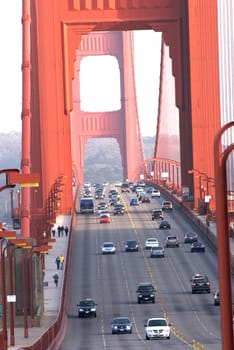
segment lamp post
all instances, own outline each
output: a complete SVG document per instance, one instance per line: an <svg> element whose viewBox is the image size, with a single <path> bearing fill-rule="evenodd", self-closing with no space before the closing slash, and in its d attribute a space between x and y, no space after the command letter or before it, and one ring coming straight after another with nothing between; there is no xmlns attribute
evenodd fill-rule
<svg viewBox="0 0 234 350"><path fill-rule="evenodd" d="M17 249L21 248L22 246L26 245L26 240L24 239L18 238L20 239L12 239L9 244L8 247L12 249L9 250L9 293L12 297L14 294L14 286L13 277L14 273L13 268L13 252ZM14 303L12 302L10 302L10 345L13 346L15 345L14 323Z"/></svg>
<svg viewBox="0 0 234 350"><path fill-rule="evenodd" d="M1 274L2 294L2 322L3 342L3 350L7 350L8 346L7 322L7 317L6 312L7 314L7 309L6 284L5 263L5 251L7 247L8 242L10 239L14 239L16 236L16 232L14 231L3 231L0 233L1 241L0 245L1 255ZM3 246L5 242L6 246L4 248Z"/></svg>

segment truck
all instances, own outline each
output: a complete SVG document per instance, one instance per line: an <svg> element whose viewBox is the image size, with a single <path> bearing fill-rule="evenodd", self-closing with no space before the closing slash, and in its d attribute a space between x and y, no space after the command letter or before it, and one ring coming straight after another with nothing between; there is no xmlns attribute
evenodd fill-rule
<svg viewBox="0 0 234 350"><path fill-rule="evenodd" d="M94 213L94 199L90 197L91 198L84 197L86 198L81 198L80 201L80 212L81 214L88 213Z"/></svg>

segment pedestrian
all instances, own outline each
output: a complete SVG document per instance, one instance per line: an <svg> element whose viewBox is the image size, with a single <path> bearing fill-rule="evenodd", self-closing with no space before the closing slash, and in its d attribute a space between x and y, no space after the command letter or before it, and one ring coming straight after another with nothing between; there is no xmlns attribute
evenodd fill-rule
<svg viewBox="0 0 234 350"><path fill-rule="evenodd" d="M64 226L66 227L64 228L66 237L68 236L68 232L69 230L68 226Z"/></svg>
<svg viewBox="0 0 234 350"><path fill-rule="evenodd" d="M53 225L52 232L52 237L55 237L56 231L54 226Z"/></svg>
<svg viewBox="0 0 234 350"><path fill-rule="evenodd" d="M61 231L62 229L60 225L59 225L57 229L58 231L58 237L62 236L61 235Z"/></svg>
<svg viewBox="0 0 234 350"><path fill-rule="evenodd" d="M58 273L55 273L53 276L54 281L56 288L58 285L59 276Z"/></svg>
<svg viewBox="0 0 234 350"><path fill-rule="evenodd" d="M60 269L63 270L64 265L64 261L65 259L63 255L60 255Z"/></svg>
<svg viewBox="0 0 234 350"><path fill-rule="evenodd" d="M61 226L60 229L61 232L61 236L63 236L64 232L64 226Z"/></svg>
<svg viewBox="0 0 234 350"><path fill-rule="evenodd" d="M60 268L60 258L58 255L55 260L55 262L57 266L57 270L61 269Z"/></svg>

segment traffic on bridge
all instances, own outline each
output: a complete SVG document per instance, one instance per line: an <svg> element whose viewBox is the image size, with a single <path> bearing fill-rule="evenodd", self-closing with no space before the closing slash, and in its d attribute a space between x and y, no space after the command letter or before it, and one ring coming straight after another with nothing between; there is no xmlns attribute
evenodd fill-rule
<svg viewBox="0 0 234 350"><path fill-rule="evenodd" d="M79 0L22 0L22 144L20 169L1 169L0 173L5 175L0 191L17 187L17 208L13 208L13 191L11 197L13 230L0 223L1 283L0 312L1 316L0 350L15 349L42 350L99 349L147 349L168 347L172 349L192 348L198 350L233 350L233 303L234 181L233 132L234 128L232 99L234 82L232 72L234 59L233 38L229 34L233 29L232 1L158 0L101 1ZM138 108L139 102L136 85L134 31L157 31L161 36L161 58L159 91L153 154L147 159L142 139ZM108 110L84 110L82 98L82 62L88 56L111 56L116 64L119 82L119 107ZM113 184L112 178L96 193L96 186L86 186L85 159L89 140L113 138L117 143L120 156L121 182ZM147 113L143 122L148 123Z"/></svg>

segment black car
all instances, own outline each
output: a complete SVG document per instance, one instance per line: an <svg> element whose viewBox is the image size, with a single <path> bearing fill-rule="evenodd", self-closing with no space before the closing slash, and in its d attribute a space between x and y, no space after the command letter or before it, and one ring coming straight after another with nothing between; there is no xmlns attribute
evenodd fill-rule
<svg viewBox="0 0 234 350"><path fill-rule="evenodd" d="M170 225L169 221L165 220L163 220L160 222L159 229L171 229L171 225Z"/></svg>
<svg viewBox="0 0 234 350"><path fill-rule="evenodd" d="M193 276L191 280L191 289L193 294L197 292L205 292L210 293L210 282L207 276L199 274L197 274Z"/></svg>
<svg viewBox="0 0 234 350"><path fill-rule="evenodd" d="M139 250L139 246L137 241L135 240L128 240L127 242L126 240L125 247L125 251L128 252L137 251Z"/></svg>
<svg viewBox="0 0 234 350"><path fill-rule="evenodd" d="M83 299L85 300L81 300L79 304L77 304L78 310L78 316L79 318L84 317L88 317L92 316L96 317L97 315L97 304L91 299Z"/></svg>
<svg viewBox="0 0 234 350"><path fill-rule="evenodd" d="M113 215L124 215L124 207L120 205L115 205L114 209L113 210Z"/></svg>
<svg viewBox="0 0 234 350"><path fill-rule="evenodd" d="M205 247L203 243L199 242L196 242L192 243L190 251L193 252L205 252Z"/></svg>
<svg viewBox="0 0 234 350"><path fill-rule="evenodd" d="M156 291L152 283L146 283L141 283L138 287L136 292L137 294L137 301L139 305L142 302L148 302L155 303L155 295Z"/></svg>
<svg viewBox="0 0 234 350"><path fill-rule="evenodd" d="M132 332L132 323L129 319L128 317L117 317L119 318L114 318L111 323L111 326L112 334L126 333L131 334Z"/></svg>
<svg viewBox="0 0 234 350"><path fill-rule="evenodd" d="M157 220L163 220L163 218L164 218L162 209L153 209L152 212L152 221Z"/></svg>

